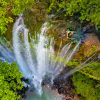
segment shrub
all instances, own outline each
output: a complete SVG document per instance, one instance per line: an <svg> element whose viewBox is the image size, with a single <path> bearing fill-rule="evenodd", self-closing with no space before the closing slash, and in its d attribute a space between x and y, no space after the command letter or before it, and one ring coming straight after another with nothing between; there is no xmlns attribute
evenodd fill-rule
<svg viewBox="0 0 100 100"><path fill-rule="evenodd" d="M17 92L21 90L23 88L23 84L21 80L22 76L22 74L20 73L18 68L16 64L15 63L11 64L0 62L0 100L20 100L20 97Z"/></svg>
<svg viewBox="0 0 100 100"><path fill-rule="evenodd" d="M84 75L78 72L79 73L74 74L72 79L73 81L74 86L76 90L76 93L81 95L81 96L85 98L85 100L100 100L100 82L98 81L94 81L96 80L91 79Z"/></svg>
<svg viewBox="0 0 100 100"><path fill-rule="evenodd" d="M90 21L96 25L98 25L96 26L100 25L100 16L99 18L100 14L100 0L94 0L96 1L92 0L51 0L49 8L48 12L49 10L49 12L51 11L60 12L58 11L63 12L64 12L63 15L65 14L65 16L74 16L78 20L85 21L83 20L87 21Z"/></svg>
<svg viewBox="0 0 100 100"><path fill-rule="evenodd" d="M24 10L31 7L34 1L35 0L0 0L0 34L4 34L6 32L8 23L9 23L13 22L13 17L11 16L16 16L23 12Z"/></svg>

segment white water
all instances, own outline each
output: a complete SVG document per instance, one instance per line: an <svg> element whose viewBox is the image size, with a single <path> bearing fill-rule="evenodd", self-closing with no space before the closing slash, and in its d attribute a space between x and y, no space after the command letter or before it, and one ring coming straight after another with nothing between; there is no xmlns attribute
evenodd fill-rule
<svg viewBox="0 0 100 100"><path fill-rule="evenodd" d="M25 62L21 52L23 52L21 50L21 46L20 41L21 43L19 35L23 33L21 33L24 29L23 20L21 16L16 20L16 21L13 27L13 47L16 60L19 66L21 71L23 74L25 78L29 78L33 76L31 74L33 73L31 71L27 66L26 62Z"/></svg>
<svg viewBox="0 0 100 100"><path fill-rule="evenodd" d="M8 48L3 45L0 45L0 60L6 62L11 63L15 61L15 59L14 55Z"/></svg>
<svg viewBox="0 0 100 100"><path fill-rule="evenodd" d="M36 63L38 64L34 64L34 59L32 59L32 56L30 48L30 44L28 38L28 29L25 27L24 22L22 16L20 16L16 21L13 28L13 43L14 51L17 62L19 65L20 69L22 72L25 78L31 79L30 80L30 84L33 85L34 85L34 87L39 94L43 93L42 92L42 85L41 87L42 81L43 79L46 74L48 67L48 65L47 67L49 60L48 62L49 56L48 58L49 52L48 48L45 47L45 43L47 40L44 34L46 33L47 27L47 23L44 24L41 29L41 33L38 37L38 43L36 44L35 45L36 61L37 59ZM25 48L21 49L21 47L23 44L21 44L21 41L20 34L23 34L24 36L24 47ZM23 55L24 52L24 57ZM21 51L22 49L23 51Z"/></svg>
<svg viewBox="0 0 100 100"><path fill-rule="evenodd" d="M40 95L42 91L41 92L42 88L41 87L42 81L46 74L48 66L48 50L49 52L48 48L45 47L46 44L44 43L47 41L47 37L46 39L45 34L47 30L47 23L44 23L41 29L41 32L40 33L42 34L38 35L38 43L35 45L36 55L37 64L36 69L37 67L36 72L37 72L35 76L34 74L34 80L33 78L34 85L37 89L38 87L38 91Z"/></svg>
<svg viewBox="0 0 100 100"><path fill-rule="evenodd" d="M35 42L33 42L35 55L36 55L34 59L32 56L32 54L29 41L28 38L28 29L25 27L23 19L21 15L16 21L13 27L13 44L14 52L16 59L16 60L19 65L20 69L23 74L24 77L29 79L30 81L31 86L35 88L36 92L41 95L42 93L42 85L41 85L44 78L47 74L51 78L51 82L53 85L53 79L58 76L63 69L64 65L62 62L55 61L57 62L55 62L53 61L50 56L55 56L54 50L53 48L53 44L51 41L49 47L47 47L48 43L48 38L46 37L46 33L48 29L48 24L47 22L43 24L42 29L41 27L40 35L38 35L38 41L35 45ZM72 57L78 48L80 43L80 42L73 48L72 53L71 51L69 56L68 53L69 53L72 43L68 45L65 45L61 51L60 53L60 48L57 55L58 56L59 56L66 59L67 62L71 60ZM22 41L20 37L21 34L23 34L24 40L23 44ZM67 54L67 58L66 56ZM35 61L35 65L34 63Z"/></svg>

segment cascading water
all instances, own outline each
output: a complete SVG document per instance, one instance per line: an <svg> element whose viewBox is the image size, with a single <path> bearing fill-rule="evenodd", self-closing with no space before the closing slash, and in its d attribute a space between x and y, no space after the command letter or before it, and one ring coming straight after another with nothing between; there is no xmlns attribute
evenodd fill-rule
<svg viewBox="0 0 100 100"><path fill-rule="evenodd" d="M13 46L14 52L16 59L17 62L19 66L21 71L23 74L25 78L29 78L32 77L32 70L28 68L28 67L25 61L24 60L24 59L21 52L21 46L20 42L21 42L19 37L19 33L22 34L22 32L26 31L24 30L25 28L25 26L24 26L22 17L20 15L19 20L18 18L14 25L13 30Z"/></svg>
<svg viewBox="0 0 100 100"><path fill-rule="evenodd" d="M17 63L19 64L20 69L22 72L25 78L28 78L30 81L31 86L33 86L40 95L42 92L42 87L41 85L43 80L46 75L49 75L50 80L51 78L51 83L53 83L53 79L63 70L63 66L65 66L60 62L58 62L58 63L51 60L50 61L50 56L54 56L54 50L52 44L52 43L48 46L50 47L46 47L46 42L48 42L48 38L46 37L46 33L48 29L48 22L44 23L41 29L41 33L42 34L38 35L38 43L36 44L34 44L35 48L36 58L32 59L33 58L31 52L30 44L28 38L28 29L25 27L22 15L16 20L16 21L13 28L13 43L14 51ZM64 57L64 55L68 54L68 52L71 46L71 44L67 45L63 48L61 52L58 52L58 55L62 57ZM71 60L71 59L73 55L76 51L79 46L80 42L79 42L72 51L69 56L68 55L66 59L67 61ZM21 51L21 41L20 34L23 34L24 40L23 46L24 44L23 51ZM36 59L36 64L34 64L34 59ZM23 55L24 52L24 57Z"/></svg>
<svg viewBox="0 0 100 100"><path fill-rule="evenodd" d="M10 49L4 46L5 45L0 45L0 60L6 62L11 63L15 61L15 59L14 54L9 50Z"/></svg>
<svg viewBox="0 0 100 100"><path fill-rule="evenodd" d="M11 63L16 61L14 55L12 51L12 49L7 47L7 43L10 47L10 45L7 40L3 37L0 37L0 59L1 61Z"/></svg>
<svg viewBox="0 0 100 100"><path fill-rule="evenodd" d="M46 74L48 68L49 56L48 58L49 52L48 48L45 47L45 43L47 40L47 39L44 34L46 33L47 29L47 23L46 23L42 26L41 33L38 37L38 42L39 43L35 44L35 50L34 48L36 55L36 65L32 62L34 62L34 58L33 60L32 57L30 48L30 44L28 40L28 29L25 27L24 22L22 16L20 16L16 21L13 28L13 43L14 51L17 62L18 63L23 74L26 79L27 77L30 81L30 84L33 85L33 86L40 95L42 92L42 86L41 88L42 81ZM22 51L21 50L21 44L20 40L21 42L20 34L23 34L24 38L24 44L25 48L24 49L26 50ZM24 56L23 56L22 52L24 52ZM25 56L25 58L23 57Z"/></svg>

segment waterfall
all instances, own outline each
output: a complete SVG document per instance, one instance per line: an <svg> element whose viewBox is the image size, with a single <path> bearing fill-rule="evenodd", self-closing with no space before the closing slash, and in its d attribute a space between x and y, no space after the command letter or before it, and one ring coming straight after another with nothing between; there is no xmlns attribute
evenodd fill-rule
<svg viewBox="0 0 100 100"><path fill-rule="evenodd" d="M24 29L25 26L23 24L23 19L21 15L16 21L13 27L13 47L16 60L19 66L21 71L23 74L25 78L29 78L33 76L30 74L32 74L30 69L28 67L25 61L24 60L24 59L21 52L23 51L21 51L21 47L19 33L21 34L21 32L23 32L25 28Z"/></svg>
<svg viewBox="0 0 100 100"><path fill-rule="evenodd" d="M52 61L52 65L50 66L52 70L51 70L51 81L53 81L53 79L55 79L63 70L65 66L65 63L64 62L68 63L69 61L72 60L73 55L76 53L76 51L78 50L79 46L80 45L81 41L78 42L75 46L74 48L72 48L72 43L67 44L60 51L59 50L57 56L52 53L51 55L53 54L54 57L55 57L56 61ZM76 70L72 72L76 72ZM63 59L61 60L61 59ZM62 60L64 60L62 61ZM58 59L58 60L57 60ZM71 75L71 74L70 74Z"/></svg>
<svg viewBox="0 0 100 100"><path fill-rule="evenodd" d="M16 61L14 55L10 50L10 49L4 46L5 45L0 45L0 60L6 62L11 63Z"/></svg>
<svg viewBox="0 0 100 100"><path fill-rule="evenodd" d="M48 66L47 66L49 61L48 58L49 52L48 48L45 47L47 39L45 35L46 32L48 28L47 27L47 23L44 23L41 29L41 33L38 37L38 43L36 44L35 45L36 61L37 59L36 64L37 62L36 66L33 62L34 62L34 58L33 60L32 57L30 45L28 38L28 29L25 27L22 15L20 15L18 19L16 21L13 27L13 46L16 59L17 62L19 66L21 71L22 71L24 77L30 79L30 84L33 85L33 86L40 95L42 92L42 86L41 88L42 81L46 74ZM22 45L21 42L20 34L23 34L24 39L24 43ZM23 49L21 49L22 47L20 46L24 45Z"/></svg>
<svg viewBox="0 0 100 100"><path fill-rule="evenodd" d="M45 32L46 34L48 27L47 29L47 24L49 23L45 22L47 23L44 23L41 29L40 35L38 35L38 42L35 46L36 53L37 67L37 73L38 74L34 75L33 83L36 88L38 88L38 91L41 95L41 85L44 78L46 74L48 66L48 48L45 47L46 43L45 42L47 41L47 37L45 36Z"/></svg>
<svg viewBox="0 0 100 100"><path fill-rule="evenodd" d="M13 29L13 46L15 57L20 69L23 74L24 77L29 79L30 80L30 84L31 88L34 88L37 93L41 95L42 93L42 83L45 76L49 76L50 79L52 84L53 84L53 80L59 75L64 68L65 64L60 61L56 61L56 62L50 58L56 56L55 51L54 53L54 48L52 40L53 40L52 38L50 42L48 38L47 39L46 33L48 29L48 23L46 22L42 25L40 33L37 38L37 42L35 43L34 41L36 40L32 39L34 47L33 52L34 50L35 56L34 58L32 55L32 48L30 47L30 43L28 37L28 30L25 25L23 20L23 16L21 14L14 24ZM61 51L59 48L57 56L62 57L62 58L66 59L66 62L70 61L72 58L72 57L77 50L80 44L80 40L72 50L71 49L72 43L66 44L62 49ZM21 35L23 35L23 42L20 36ZM62 45L63 44L59 45L62 46Z"/></svg>

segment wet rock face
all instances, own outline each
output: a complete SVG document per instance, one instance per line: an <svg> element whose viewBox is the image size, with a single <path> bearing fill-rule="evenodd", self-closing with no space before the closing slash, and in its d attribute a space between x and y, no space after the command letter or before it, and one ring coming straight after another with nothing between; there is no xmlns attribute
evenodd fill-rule
<svg viewBox="0 0 100 100"><path fill-rule="evenodd" d="M100 42L98 38L95 33L87 33L83 44L81 46L79 50L75 56L76 59L80 60L84 60L92 54L97 51L100 50Z"/></svg>
<svg viewBox="0 0 100 100"><path fill-rule="evenodd" d="M71 79L69 78L65 80L63 80L63 77L62 79L60 75L58 78L54 80L54 89L55 87L58 91L58 93L63 95L63 99L61 100L79 100L78 96L73 92L73 88L74 89L72 85Z"/></svg>
<svg viewBox="0 0 100 100"><path fill-rule="evenodd" d="M96 36L95 34L87 34L87 37L86 37L84 45L89 48L85 48L87 49L90 49L92 47L90 46L95 46L97 50L100 50L100 42Z"/></svg>

